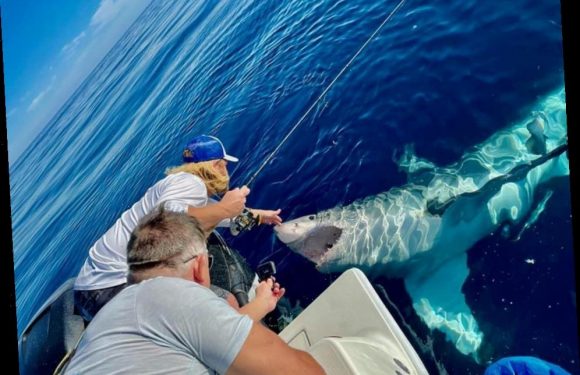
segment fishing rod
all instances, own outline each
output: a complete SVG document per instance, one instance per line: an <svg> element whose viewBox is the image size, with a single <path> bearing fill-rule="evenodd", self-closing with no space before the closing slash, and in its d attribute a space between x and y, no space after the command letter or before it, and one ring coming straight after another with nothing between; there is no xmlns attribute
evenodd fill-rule
<svg viewBox="0 0 580 375"><path fill-rule="evenodd" d="M250 185L294 132L304 121L316 106L343 75L356 59L390 20L396 14L407 0L401 0L386 17L382 22L343 67L335 77L312 104L291 129L277 146L265 159L256 171L247 182L246 186ZM231 221L230 230L234 236L245 230L249 230L257 224L259 219L248 209L244 208L241 214Z"/></svg>

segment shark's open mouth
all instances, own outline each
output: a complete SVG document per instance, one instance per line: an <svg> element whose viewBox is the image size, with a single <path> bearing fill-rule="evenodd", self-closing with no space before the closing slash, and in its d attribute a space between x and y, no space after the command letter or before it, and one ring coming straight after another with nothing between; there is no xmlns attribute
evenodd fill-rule
<svg viewBox="0 0 580 375"><path fill-rule="evenodd" d="M332 250L337 243L344 229L331 225L302 225L298 221L286 223L276 227L275 230L278 238L294 251L302 255L318 265L324 263L332 253Z"/></svg>
<svg viewBox="0 0 580 375"><path fill-rule="evenodd" d="M313 262L318 266L324 263L331 254L331 247L325 247L327 248L305 249L301 252L301 256L302 255L308 259Z"/></svg>

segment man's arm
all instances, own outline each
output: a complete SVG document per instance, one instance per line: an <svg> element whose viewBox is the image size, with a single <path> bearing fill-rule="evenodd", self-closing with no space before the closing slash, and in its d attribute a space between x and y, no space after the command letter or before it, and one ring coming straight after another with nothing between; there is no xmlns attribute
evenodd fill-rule
<svg viewBox="0 0 580 375"><path fill-rule="evenodd" d="M291 348L282 339L272 332L258 323L254 323L247 338L238 354L226 373L228 375L281 375L285 374L292 375L324 375L325 373L322 368L309 353Z"/></svg>

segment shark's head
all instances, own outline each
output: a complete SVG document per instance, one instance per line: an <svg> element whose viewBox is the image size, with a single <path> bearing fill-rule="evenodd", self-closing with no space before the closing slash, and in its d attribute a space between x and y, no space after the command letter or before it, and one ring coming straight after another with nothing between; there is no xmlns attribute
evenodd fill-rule
<svg viewBox="0 0 580 375"><path fill-rule="evenodd" d="M321 213L316 215L310 215L289 221L275 227L274 229L278 238L294 251L302 255L313 262L319 267L329 261L337 251L340 246L341 238L343 234L343 229L335 222L329 219L329 214Z"/></svg>

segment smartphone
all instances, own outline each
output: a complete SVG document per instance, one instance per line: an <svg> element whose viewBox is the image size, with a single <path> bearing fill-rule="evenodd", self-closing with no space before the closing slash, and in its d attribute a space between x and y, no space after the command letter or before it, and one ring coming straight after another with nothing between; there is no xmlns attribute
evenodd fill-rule
<svg viewBox="0 0 580 375"><path fill-rule="evenodd" d="M258 276L260 282L266 280L271 277L275 275L276 271L275 263L273 261L270 261L263 263L258 266L256 272Z"/></svg>

